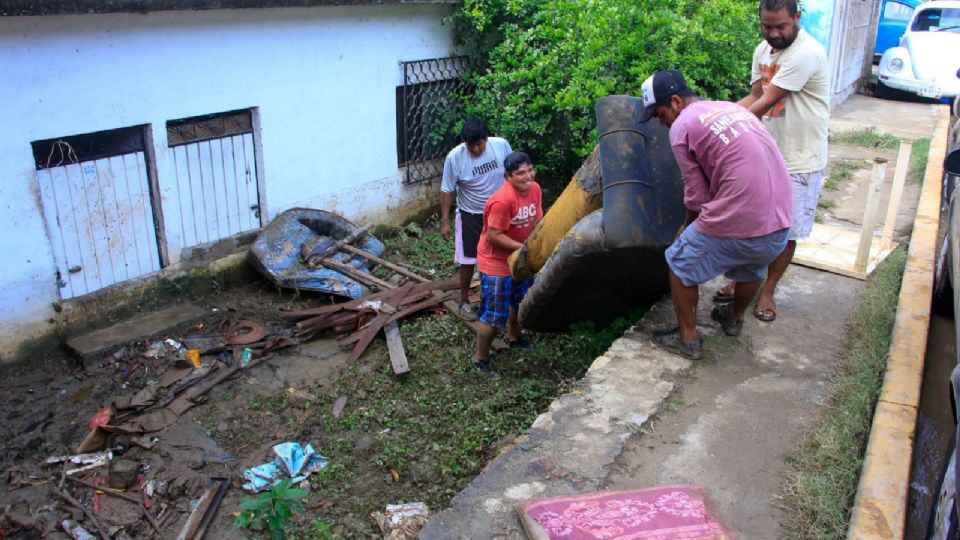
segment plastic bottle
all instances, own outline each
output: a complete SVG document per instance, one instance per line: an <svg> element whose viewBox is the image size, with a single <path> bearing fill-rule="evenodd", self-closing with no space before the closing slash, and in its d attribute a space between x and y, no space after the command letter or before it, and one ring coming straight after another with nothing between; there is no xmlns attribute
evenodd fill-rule
<svg viewBox="0 0 960 540"><path fill-rule="evenodd" d="M247 367L252 359L252 350L249 348L244 348L241 353L240 360L240 366L244 368Z"/></svg>

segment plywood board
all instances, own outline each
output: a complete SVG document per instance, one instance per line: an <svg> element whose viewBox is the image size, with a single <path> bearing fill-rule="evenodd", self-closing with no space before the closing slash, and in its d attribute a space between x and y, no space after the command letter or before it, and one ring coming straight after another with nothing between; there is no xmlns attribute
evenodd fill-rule
<svg viewBox="0 0 960 540"><path fill-rule="evenodd" d="M897 243L893 242L884 246L879 237L875 237L872 243L865 271L859 271L854 268L861 235L860 231L846 229L839 227L814 223L810 237L799 242L792 262L797 264L859 279L864 279L897 247Z"/></svg>

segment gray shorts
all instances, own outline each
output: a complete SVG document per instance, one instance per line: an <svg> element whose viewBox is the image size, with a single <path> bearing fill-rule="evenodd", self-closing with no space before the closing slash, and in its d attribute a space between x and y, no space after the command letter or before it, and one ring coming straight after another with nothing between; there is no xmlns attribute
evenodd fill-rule
<svg viewBox="0 0 960 540"><path fill-rule="evenodd" d="M793 221L788 240L806 239L811 234L812 226L815 220L818 200L824 181L824 170L806 173L790 174L793 200Z"/></svg>
<svg viewBox="0 0 960 540"><path fill-rule="evenodd" d="M699 232L694 224L686 228L682 234L666 250L665 257L669 267L685 286L689 287L703 283L721 274L736 282L748 282L762 280L765 276L768 265L785 249L789 230L785 228L768 235L743 239L719 238L705 235Z"/></svg>

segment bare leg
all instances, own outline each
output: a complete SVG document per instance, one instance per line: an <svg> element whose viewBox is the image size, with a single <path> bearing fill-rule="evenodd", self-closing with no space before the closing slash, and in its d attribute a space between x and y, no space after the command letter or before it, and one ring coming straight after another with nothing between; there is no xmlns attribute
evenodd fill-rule
<svg viewBox="0 0 960 540"><path fill-rule="evenodd" d="M686 287L682 282L671 270L669 274L671 294L680 331L681 337L685 342L695 341L698 336L696 326L696 309L699 297L699 293L698 286Z"/></svg>
<svg viewBox="0 0 960 540"><path fill-rule="evenodd" d="M743 316L753 299L757 291L760 287L761 281L758 280L749 282L736 282L734 292L734 300L729 309L731 314L738 318Z"/></svg>
<svg viewBox="0 0 960 540"><path fill-rule="evenodd" d="M468 303L469 292L474 270L474 265L470 264L461 264L458 273L460 289L460 303Z"/></svg>
<svg viewBox="0 0 960 540"><path fill-rule="evenodd" d="M517 314L514 308L510 306L507 323L508 338L512 341L518 341L521 337L521 328L517 318Z"/></svg>
<svg viewBox="0 0 960 540"><path fill-rule="evenodd" d="M795 240L787 241L787 246L768 267L768 276L761 289L756 306L756 312L762 312L769 311L775 315L776 311L776 305L774 301L774 296L776 289L778 283L784 274L794 255L797 243Z"/></svg>
<svg viewBox="0 0 960 540"><path fill-rule="evenodd" d="M478 321L476 325L477 331L477 340L475 361L489 358L489 354L492 341L496 331L496 329L492 326Z"/></svg>

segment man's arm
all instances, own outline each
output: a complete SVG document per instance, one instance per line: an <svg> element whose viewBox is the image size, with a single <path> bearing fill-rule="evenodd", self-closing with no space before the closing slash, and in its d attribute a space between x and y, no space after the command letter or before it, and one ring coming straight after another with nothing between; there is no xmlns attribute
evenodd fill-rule
<svg viewBox="0 0 960 540"><path fill-rule="evenodd" d="M441 233L445 241L449 241L451 237L449 222L450 211L456 194L449 192L441 192L440 202L441 218Z"/></svg>
<svg viewBox="0 0 960 540"><path fill-rule="evenodd" d="M740 99L737 103L742 106L749 109L753 104L763 96L762 82L758 80L751 84L751 91L747 95Z"/></svg>
<svg viewBox="0 0 960 540"><path fill-rule="evenodd" d="M765 91L762 91L762 95L752 103L748 105L743 105L758 118L762 118L763 115L788 95L789 91L781 88L772 83L768 85ZM754 85L760 85L757 81ZM753 97L752 93L747 97Z"/></svg>
<svg viewBox="0 0 960 540"><path fill-rule="evenodd" d="M522 248L523 244L507 236L506 230L498 229L490 227L488 223L487 234L487 238L496 248L512 252L518 249Z"/></svg>
<svg viewBox="0 0 960 540"><path fill-rule="evenodd" d="M449 222L451 208L455 198L455 191L458 178L455 173L452 152L446 156L442 175L440 204L441 216L441 233L444 240L449 241L451 237Z"/></svg>

